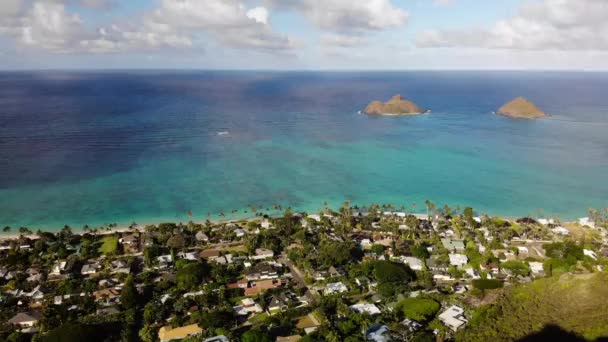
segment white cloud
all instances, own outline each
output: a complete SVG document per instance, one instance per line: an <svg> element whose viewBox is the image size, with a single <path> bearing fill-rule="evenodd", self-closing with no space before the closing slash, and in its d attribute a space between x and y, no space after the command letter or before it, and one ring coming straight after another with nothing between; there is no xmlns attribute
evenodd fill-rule
<svg viewBox="0 0 608 342"><path fill-rule="evenodd" d="M259 23L266 24L264 25L268 24L268 20L269 16L268 10L264 7L256 7L247 11L246 14L247 17L254 20Z"/></svg>
<svg viewBox="0 0 608 342"><path fill-rule="evenodd" d="M358 33L381 30L405 24L408 18L409 14L404 10L394 6L390 0L333 0L329 1L323 0L267 0L271 5L281 7L294 9L300 12L317 27L324 30L343 33Z"/></svg>
<svg viewBox="0 0 608 342"><path fill-rule="evenodd" d="M608 0L543 0L542 2L526 5L521 8L515 16L499 21L491 28L474 28L462 30L434 30L424 32L418 36L416 43L418 47L477 47L493 49L532 50L608 50Z"/></svg>
<svg viewBox="0 0 608 342"><path fill-rule="evenodd" d="M77 52L104 53L128 51L149 51L164 48L195 48L200 51L203 43L207 43L210 37L225 46L266 51L289 51L294 45L291 39L274 31L270 24L270 14L265 7L248 8L238 0L161 0L158 7L128 22L97 28L87 26L78 14L69 12L66 3L95 8L106 8L115 2L111 0L42 0L33 2L29 0L1 0L0 9L0 33L13 37L16 43L23 47L49 50L55 52Z"/></svg>

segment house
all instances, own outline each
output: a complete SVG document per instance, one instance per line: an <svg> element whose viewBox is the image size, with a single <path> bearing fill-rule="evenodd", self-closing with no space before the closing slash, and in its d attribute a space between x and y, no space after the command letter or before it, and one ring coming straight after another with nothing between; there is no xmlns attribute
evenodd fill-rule
<svg viewBox="0 0 608 342"><path fill-rule="evenodd" d="M552 219L541 218L536 221L541 224L546 226L550 224L554 224L554 220Z"/></svg>
<svg viewBox="0 0 608 342"><path fill-rule="evenodd" d="M448 270L448 265L438 261L436 258L431 257L426 260L426 264L429 270L436 271L444 272Z"/></svg>
<svg viewBox="0 0 608 342"><path fill-rule="evenodd" d="M244 229L238 228L233 231L237 238L238 237L242 237L246 235L246 231Z"/></svg>
<svg viewBox="0 0 608 342"><path fill-rule="evenodd" d="M292 301L284 294L279 294L281 295L276 295L271 298L269 303L268 306L268 310L269 314L274 314L274 313L282 311L288 308L289 304Z"/></svg>
<svg viewBox="0 0 608 342"><path fill-rule="evenodd" d="M585 226L587 226L591 228L595 228L595 222L594 222L588 217L582 217L584 218L579 218L578 222L579 224L580 225L584 227Z"/></svg>
<svg viewBox="0 0 608 342"><path fill-rule="evenodd" d="M58 276L67 272L68 272L71 267L69 266L73 266L73 261L72 263L68 263L68 261L59 261L54 264L54 265L51 272L50 271L49 276Z"/></svg>
<svg viewBox="0 0 608 342"><path fill-rule="evenodd" d="M318 321L314 316L313 314L308 314L308 315L300 317L296 325L296 328L304 330L306 334L309 334L317 330L320 325L321 325Z"/></svg>
<svg viewBox="0 0 608 342"><path fill-rule="evenodd" d="M468 262L468 258L466 255L460 254L450 253L449 255L450 265L458 267L466 265Z"/></svg>
<svg viewBox="0 0 608 342"><path fill-rule="evenodd" d="M358 304L351 305L350 308L354 311L361 314L366 313L370 315L376 315L381 313L380 309L375 305L373 304L362 303L358 303Z"/></svg>
<svg viewBox="0 0 608 342"><path fill-rule="evenodd" d="M278 273L276 269L271 265L264 263L259 263L253 267L245 273L245 278L249 280L264 279L273 279L278 277Z"/></svg>
<svg viewBox="0 0 608 342"><path fill-rule="evenodd" d="M201 334L203 330L196 324L194 324L176 328L172 328L168 326L161 327L158 333L158 336L161 342L168 342L174 340L180 340L188 337L195 336Z"/></svg>
<svg viewBox="0 0 608 342"><path fill-rule="evenodd" d="M306 217L313 220L319 222L321 221L321 219L320 215L314 214L310 214Z"/></svg>
<svg viewBox="0 0 608 342"><path fill-rule="evenodd" d="M369 327L365 332L366 340L376 342L387 342L391 341L390 335L390 331L388 327L379 323L372 323Z"/></svg>
<svg viewBox="0 0 608 342"><path fill-rule="evenodd" d="M227 284L227 287L230 288L238 288L245 289L249 287L249 281L246 279L241 279L235 283Z"/></svg>
<svg viewBox="0 0 608 342"><path fill-rule="evenodd" d="M422 260L419 259L414 257L403 257L401 258L403 262L403 263L407 264L412 270L418 271L422 271L423 269L423 264Z"/></svg>
<svg viewBox="0 0 608 342"><path fill-rule="evenodd" d="M445 311L438 316L439 320L448 327L455 332L468 321L464 317L464 310L460 307L454 305L450 307Z"/></svg>
<svg viewBox="0 0 608 342"><path fill-rule="evenodd" d="M183 259L191 261L196 261L198 260L198 256L196 252L179 252L177 255L177 257Z"/></svg>
<svg viewBox="0 0 608 342"><path fill-rule="evenodd" d="M241 305L235 306L233 308L237 315L242 316L247 316L251 314L262 313L263 311L262 307L258 304L252 299L248 298L246 298L241 300Z"/></svg>
<svg viewBox="0 0 608 342"><path fill-rule="evenodd" d="M275 341L276 342L298 342L300 341L302 337L299 335L294 335L290 336L278 336Z"/></svg>
<svg viewBox="0 0 608 342"><path fill-rule="evenodd" d="M518 246L517 248L519 255L528 255L529 253L529 251L527 247L523 246Z"/></svg>
<svg viewBox="0 0 608 342"><path fill-rule="evenodd" d="M200 252L199 255L200 258L209 260L213 260L221 256L221 251L217 249L208 249Z"/></svg>
<svg viewBox="0 0 608 342"><path fill-rule="evenodd" d="M422 326L423 325L418 322L410 319L405 318L401 323L401 325L405 326L410 332L414 332L419 330Z"/></svg>
<svg viewBox="0 0 608 342"><path fill-rule="evenodd" d="M96 274L101 268L101 266L100 265L96 263L91 263L93 264L86 264L82 266L81 270L81 274L84 275L89 275Z"/></svg>
<svg viewBox="0 0 608 342"><path fill-rule="evenodd" d="M255 255L250 257L251 259L258 260L270 258L274 257L274 252L271 250L263 248L258 248L256 249L255 250Z"/></svg>
<svg viewBox="0 0 608 342"><path fill-rule="evenodd" d="M450 239L444 238L446 239L441 239L442 244L444 248L445 248L449 251L464 251L465 249L464 241L460 240L456 240Z"/></svg>
<svg viewBox="0 0 608 342"><path fill-rule="evenodd" d="M168 254L170 255L162 255L157 257L156 259L158 263L160 268L165 268L169 266L173 261L173 259L172 255Z"/></svg>
<svg viewBox="0 0 608 342"><path fill-rule="evenodd" d="M139 238L136 236L132 234L129 234L124 236L119 239L119 242L124 245L137 245L139 241Z"/></svg>
<svg viewBox="0 0 608 342"><path fill-rule="evenodd" d="M330 283L326 285L325 292L326 295L331 295L331 294L347 292L348 288L341 282L338 282L334 283Z"/></svg>
<svg viewBox="0 0 608 342"><path fill-rule="evenodd" d="M268 219L264 219L261 223L260 227L266 229L270 229L272 228L272 224L271 223Z"/></svg>
<svg viewBox="0 0 608 342"><path fill-rule="evenodd" d="M583 251L584 255L589 257L595 260L597 260L597 255L594 251L587 249L583 249Z"/></svg>
<svg viewBox="0 0 608 342"><path fill-rule="evenodd" d="M228 338L223 335L219 335L217 336L211 337L203 340L203 342L230 342Z"/></svg>
<svg viewBox="0 0 608 342"><path fill-rule="evenodd" d="M279 287L283 285L283 282L277 279L270 279L268 280L262 280L253 282L253 281L249 283L249 287L245 289L245 296L251 296L256 295L267 290Z"/></svg>
<svg viewBox="0 0 608 342"><path fill-rule="evenodd" d="M209 241L209 237L202 231L198 231L195 236L196 240L199 242L207 242Z"/></svg>
<svg viewBox="0 0 608 342"><path fill-rule="evenodd" d="M569 230L568 230L562 226L559 226L552 229L550 230L555 234L564 236L568 236L570 234Z"/></svg>
<svg viewBox="0 0 608 342"><path fill-rule="evenodd" d="M480 268L481 270L486 272L490 272L494 274L498 274L500 271L498 264L497 264L493 262L489 262L487 263L482 263L480 264Z"/></svg>
<svg viewBox="0 0 608 342"><path fill-rule="evenodd" d="M17 314L7 321L9 323L18 326L23 329L25 328L29 328L33 327L38 324L39 320L41 319L41 315L37 312L31 311L29 312L22 312Z"/></svg>
<svg viewBox="0 0 608 342"><path fill-rule="evenodd" d="M543 263L539 262L529 262L530 269L533 275L537 275L545 273L544 272L544 268Z"/></svg>
<svg viewBox="0 0 608 342"><path fill-rule="evenodd" d="M102 305L109 306L117 304L120 302L120 291L114 288L105 289L96 291L92 293L94 300Z"/></svg>

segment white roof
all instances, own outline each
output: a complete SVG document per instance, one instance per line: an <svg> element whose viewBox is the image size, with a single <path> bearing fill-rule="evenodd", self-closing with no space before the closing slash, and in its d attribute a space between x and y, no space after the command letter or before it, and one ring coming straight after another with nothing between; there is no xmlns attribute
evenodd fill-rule
<svg viewBox="0 0 608 342"><path fill-rule="evenodd" d="M439 315L439 319L446 325L455 331L460 327L466 323L466 321L463 316L464 310L456 305L450 307L445 311Z"/></svg>
<svg viewBox="0 0 608 342"><path fill-rule="evenodd" d="M457 254L451 253L449 256L450 264L455 266L459 266L464 265L468 262L468 257L465 255L461 254Z"/></svg>
<svg viewBox="0 0 608 342"><path fill-rule="evenodd" d="M350 308L355 311L359 313L367 313L371 315L374 315L382 313L381 312L379 308L376 305L372 304L362 303L358 303L360 304L351 305Z"/></svg>

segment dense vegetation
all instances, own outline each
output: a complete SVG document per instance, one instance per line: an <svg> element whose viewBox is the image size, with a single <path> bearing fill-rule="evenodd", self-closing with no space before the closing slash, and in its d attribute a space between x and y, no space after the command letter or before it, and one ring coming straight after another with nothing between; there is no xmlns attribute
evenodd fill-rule
<svg viewBox="0 0 608 342"><path fill-rule="evenodd" d="M497 303L480 308L470 321L466 329L457 334L457 341L513 341L542 330L548 325L555 324L565 330L579 334L589 339L608 336L608 316L605 311L608 306L608 274L602 273L574 275L567 274L557 277L541 279L529 284L508 288Z"/></svg>

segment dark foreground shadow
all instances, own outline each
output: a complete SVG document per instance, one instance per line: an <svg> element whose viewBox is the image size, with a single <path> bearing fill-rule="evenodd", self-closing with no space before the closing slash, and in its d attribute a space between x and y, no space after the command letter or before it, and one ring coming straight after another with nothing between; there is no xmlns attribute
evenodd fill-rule
<svg viewBox="0 0 608 342"><path fill-rule="evenodd" d="M520 342L553 341L566 342L590 342L583 337L576 334L565 330L555 325L547 325L544 329L537 333L532 334L518 341ZM597 342L608 342L608 337L595 340Z"/></svg>

